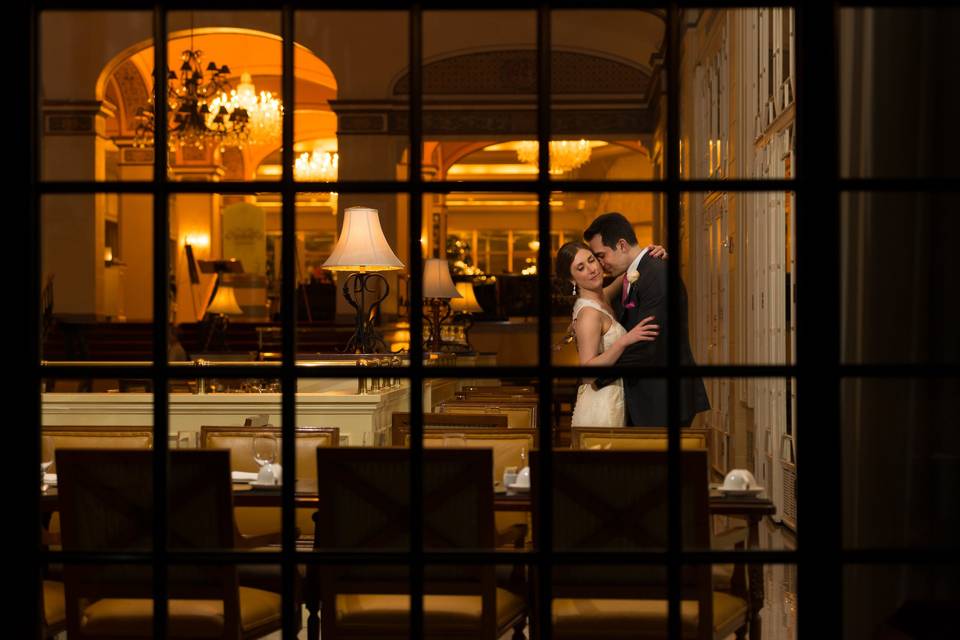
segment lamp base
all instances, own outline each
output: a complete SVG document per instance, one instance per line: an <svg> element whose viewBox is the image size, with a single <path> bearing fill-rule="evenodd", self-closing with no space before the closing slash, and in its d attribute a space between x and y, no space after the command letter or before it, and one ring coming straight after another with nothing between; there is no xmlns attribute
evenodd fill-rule
<svg viewBox="0 0 960 640"><path fill-rule="evenodd" d="M204 352L218 351L223 352L230 350L226 340L226 332L229 324L229 320L226 315L219 314L210 317L210 328L208 332L204 347Z"/></svg>
<svg viewBox="0 0 960 640"><path fill-rule="evenodd" d="M356 310L355 327L354 332L349 339L343 353L384 353L388 351L386 343L376 330L374 323L376 316L376 310L389 293L390 288L386 279L378 273L356 272L348 276L342 287L342 292L347 302ZM370 279L378 279L383 284L383 293L368 304L366 300L367 294L377 295L377 290L369 284Z"/></svg>

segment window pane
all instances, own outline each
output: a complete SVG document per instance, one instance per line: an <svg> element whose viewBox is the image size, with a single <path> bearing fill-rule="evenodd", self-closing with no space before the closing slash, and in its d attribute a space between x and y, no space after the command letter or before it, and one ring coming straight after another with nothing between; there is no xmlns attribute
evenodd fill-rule
<svg viewBox="0 0 960 640"><path fill-rule="evenodd" d="M960 486L960 441L957 437L955 400L960 392L960 379L856 378L842 381L844 544L850 548L953 548L960 537L960 522L954 498Z"/></svg>
<svg viewBox="0 0 960 640"><path fill-rule="evenodd" d="M150 181L153 176L153 151L136 143L136 131L141 122L137 112L149 106L152 88L152 15L148 12L46 11L40 14L40 104L43 120L43 137L41 175L43 180L119 181L124 180Z"/></svg>
<svg viewBox="0 0 960 640"><path fill-rule="evenodd" d="M960 578L953 567L937 564L919 565L894 564L890 565L851 565L844 568L843 637L948 637L952 634L955 606L960 590Z"/></svg>
<svg viewBox="0 0 960 640"><path fill-rule="evenodd" d="M407 178L409 130L409 90L401 77L406 78L409 58L408 13L399 11L300 11L295 16L296 45L295 60L297 110L294 133L295 179L315 181L344 180L394 180ZM271 161L279 165L278 156Z"/></svg>
<svg viewBox="0 0 960 640"><path fill-rule="evenodd" d="M423 173L426 180L528 180L536 176L536 170L517 156L518 142L536 138L536 95L537 91L536 40L536 13L531 11L426 11L423 15ZM404 66L393 93L403 96L410 90L406 67L407 57L396 61Z"/></svg>
<svg viewBox="0 0 960 640"><path fill-rule="evenodd" d="M778 7L744 9L691 9L684 12L685 29L681 44L680 77L681 134L679 156L681 177L696 179L789 178L795 176L794 155L796 131L796 105L794 17L793 9Z"/></svg>
<svg viewBox="0 0 960 640"><path fill-rule="evenodd" d="M537 229L537 197L533 193L453 192L449 194L429 194L424 196L422 241L425 259L438 258L445 260L450 278L460 297L448 298L454 291L448 286L439 289L436 282L425 283L424 295L425 333L429 330L435 307L442 325L450 325L455 333L470 323L469 344L458 338L447 344L441 341L440 350L464 353L494 354L495 360L484 359L484 364L527 366L537 363L538 285L536 259L540 244ZM450 318L444 318L448 304L452 305Z"/></svg>
<svg viewBox="0 0 960 640"><path fill-rule="evenodd" d="M41 314L42 359L49 361L129 361L150 362L153 358L153 219L151 195L97 193L44 195L41 200L42 273ZM171 261L176 253L171 246Z"/></svg>
<svg viewBox="0 0 960 640"><path fill-rule="evenodd" d="M843 361L850 363L960 363L960 337L954 328L960 323L960 255L955 249L960 239L960 197L953 193L884 193L850 192L841 195L841 311Z"/></svg>
<svg viewBox="0 0 960 640"><path fill-rule="evenodd" d="M960 133L954 107L960 99L960 90L956 83L947 81L960 60L952 39L960 27L960 11L954 8L879 9L844 9L839 12L838 31L840 113L839 118L841 174L850 177L912 177L960 175L960 162L954 152ZM910 78L909 86L897 87L888 81L894 77ZM898 47L886 46L897 41Z"/></svg>
<svg viewBox="0 0 960 640"><path fill-rule="evenodd" d="M605 308L617 322L629 323L629 309L621 304L622 278L632 263L632 251L641 252L653 244L666 245L666 227L662 209L664 202L663 194L644 192L600 192L594 193L554 192L551 198L551 214L552 238L558 245L551 251L552 309L554 327L552 360L554 364L572 366L580 363L578 346L582 347L587 359L599 353L601 333L597 333L597 348L575 340L575 327L570 324L574 311L578 299L589 297L597 300L602 293ZM609 240L610 247L603 241L603 228L611 238L620 233L625 242L635 245L622 251L616 251L616 240ZM618 328L607 329L606 344L615 340ZM558 259L564 266L565 274L558 273ZM609 324L602 315L601 329ZM587 241L583 235L591 231L591 240ZM581 335L587 330L581 321ZM653 363L666 365L665 351L663 361ZM656 260L652 257L643 260Z"/></svg>
<svg viewBox="0 0 960 640"><path fill-rule="evenodd" d="M641 10L562 10L551 13L551 41L552 49L550 171L554 178L597 180L648 180L663 176L666 90L663 53L665 26L663 9ZM535 165L537 147L534 140L517 150L529 165Z"/></svg>
<svg viewBox="0 0 960 640"><path fill-rule="evenodd" d="M313 360L337 353L396 353L409 350L409 274L410 266L408 233L409 197L405 194L299 193L296 202L296 258L297 350L299 360ZM275 202L268 211L276 211L275 223L268 229L268 262L271 279L271 298L279 303L281 280L282 246L279 222L280 202ZM271 359L279 359L279 334L275 326L271 330ZM357 330L359 320L364 318L361 330Z"/></svg>
<svg viewBox="0 0 960 640"><path fill-rule="evenodd" d="M689 239L681 247L690 253L681 257L681 276L687 293L689 337L694 359L698 364L791 364L796 362L797 271L796 260L796 200L794 192L766 192L746 193L713 192L683 194L681 226Z"/></svg>
<svg viewBox="0 0 960 640"><path fill-rule="evenodd" d="M169 13L167 52L170 70L177 76L166 81L177 96L168 103L169 176L171 180L279 180L279 173L263 170L270 157L279 156L282 137L282 111L291 107L282 101L282 50L279 12L180 12ZM140 64L152 70L153 49L140 53ZM202 78L188 75L187 68L200 73Z"/></svg>

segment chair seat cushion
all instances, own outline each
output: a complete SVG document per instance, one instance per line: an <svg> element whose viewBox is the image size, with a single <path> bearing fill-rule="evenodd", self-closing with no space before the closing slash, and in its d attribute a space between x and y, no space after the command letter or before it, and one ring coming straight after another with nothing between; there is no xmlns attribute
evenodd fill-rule
<svg viewBox="0 0 960 640"><path fill-rule="evenodd" d="M65 619L65 610L64 587L63 583L50 580L43 580L43 587L44 620L47 626L50 627L61 625Z"/></svg>
<svg viewBox="0 0 960 640"><path fill-rule="evenodd" d="M370 594L337 595L337 625L345 629L373 632L391 630L408 625L409 607L409 596L400 594L392 595ZM424 625L432 633L476 630L480 627L481 607L481 597L469 595L424 595ZM523 614L524 604L521 597L504 589L496 588L497 628L504 628Z"/></svg>
<svg viewBox="0 0 960 640"><path fill-rule="evenodd" d="M152 633L152 617L153 601L149 599L134 599L108 598L94 602L83 611L81 626L87 634L101 636L135 636L149 637ZM189 638L218 638L223 636L224 616L222 600L196 600L170 599L168 609L169 613L168 628L171 636ZM281 617L281 598L279 594L252 588L239 587L239 595L242 626L244 630L279 624Z"/></svg>
<svg viewBox="0 0 960 640"><path fill-rule="evenodd" d="M593 635L634 637L645 632L657 637L666 637L668 600L558 598L553 601L553 612L554 636L559 637ZM728 629L738 620L745 619L747 608L746 601L726 593L713 592L713 626L715 630ZM699 607L697 601L682 601L681 606L681 623L684 634L696 633Z"/></svg>

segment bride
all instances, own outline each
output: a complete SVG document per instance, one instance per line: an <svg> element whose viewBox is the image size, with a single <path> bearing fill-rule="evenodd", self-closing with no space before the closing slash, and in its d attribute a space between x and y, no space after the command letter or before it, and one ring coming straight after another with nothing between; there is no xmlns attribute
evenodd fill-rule
<svg viewBox="0 0 960 640"><path fill-rule="evenodd" d="M619 282L605 291L603 287L603 268L588 246L581 242L568 242L559 249L556 260L556 272L559 277L573 283L574 293L578 294L573 310L573 322L580 366L607 366L615 364L626 347L637 342L655 340L659 330L652 316L645 318L628 332L616 319L610 301L619 291ZM621 379L600 389L594 387L591 380L580 385L572 417L571 426L624 427L626 422L623 383Z"/></svg>

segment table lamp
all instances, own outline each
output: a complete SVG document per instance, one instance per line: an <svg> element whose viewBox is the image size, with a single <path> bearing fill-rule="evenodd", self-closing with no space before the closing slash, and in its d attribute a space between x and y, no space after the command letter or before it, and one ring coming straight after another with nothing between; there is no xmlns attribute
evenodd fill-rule
<svg viewBox="0 0 960 640"><path fill-rule="evenodd" d="M217 288L215 296L204 312L210 315L211 321L211 327L204 346L204 351L210 351L211 345L215 340L219 350L228 351L225 335L229 322L228 316L244 314L236 299L234 288L224 283L224 273L243 273L242 262L235 259L228 260L198 261L201 273L215 273L217 278Z"/></svg>
<svg viewBox="0 0 960 640"><path fill-rule="evenodd" d="M469 331L473 324L471 315L475 313L482 313L483 309L479 304L476 298L472 281L460 281L455 284L457 291L461 294L461 298L451 299L450 304L456 325L463 329L463 348L469 352L475 351L469 341Z"/></svg>
<svg viewBox="0 0 960 640"><path fill-rule="evenodd" d="M386 280L379 272L404 269L404 265L391 249L382 231L377 210L367 207L358 206L345 209L341 232L333 251L321 267L328 270L352 272L343 283L342 292L348 303L356 310L355 329L344 350L349 353L375 353L388 351L386 345L375 329L374 320L378 306L389 294L389 286ZM377 295L376 280L383 283L383 293L368 303L366 294Z"/></svg>
<svg viewBox="0 0 960 640"><path fill-rule="evenodd" d="M430 307L431 313L427 320L430 328L429 345L429 351L437 352L441 351L441 324L451 313L449 300L463 298L453 282L447 260L438 258L431 258L426 260L424 266L423 295L426 305ZM443 307L447 309L442 318L440 312Z"/></svg>

